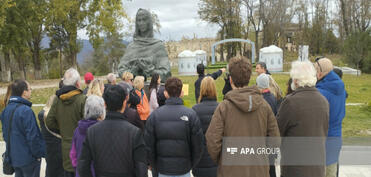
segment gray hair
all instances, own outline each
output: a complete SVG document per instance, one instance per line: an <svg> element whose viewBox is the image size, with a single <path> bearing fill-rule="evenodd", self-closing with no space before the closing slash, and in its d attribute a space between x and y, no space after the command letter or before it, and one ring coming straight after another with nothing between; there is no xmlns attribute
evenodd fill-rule
<svg viewBox="0 0 371 177"><path fill-rule="evenodd" d="M293 84L295 80L298 86L299 87L311 87L315 86L316 82L317 82L316 71L312 63L311 63L307 61L304 62L296 61L292 63L292 67L290 73L290 77L292 78L293 82Z"/></svg>
<svg viewBox="0 0 371 177"><path fill-rule="evenodd" d="M115 79L116 81L116 77L115 74L111 73L110 72L107 76L108 83L112 83Z"/></svg>
<svg viewBox="0 0 371 177"><path fill-rule="evenodd" d="M75 69L73 68L68 69L64 74L63 81L64 86L75 86L78 81L80 81L80 76L79 72Z"/></svg>
<svg viewBox="0 0 371 177"><path fill-rule="evenodd" d="M96 95L89 95L87 99L85 105L84 118L87 119L92 119L90 118L96 119L100 117L105 117L106 112L104 104L104 102L103 98Z"/></svg>

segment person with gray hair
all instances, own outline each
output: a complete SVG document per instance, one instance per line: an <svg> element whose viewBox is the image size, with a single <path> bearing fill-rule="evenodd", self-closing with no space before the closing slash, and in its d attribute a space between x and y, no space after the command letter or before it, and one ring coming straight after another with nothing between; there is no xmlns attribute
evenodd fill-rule
<svg viewBox="0 0 371 177"><path fill-rule="evenodd" d="M292 63L290 74L292 81L291 87L294 93L289 94L283 101L277 115L278 126L279 126L281 137L300 137L305 141L306 139L301 137L316 137L316 138L321 140L310 145L313 147L304 153L299 153L290 151L289 141L282 141L281 148L281 176L284 177L290 176L291 177L325 177L326 171L325 172L326 160L325 139L327 135L329 123L329 105L327 101L315 87L317 79L316 76L316 71L312 63L308 62L301 62L297 61ZM315 164L311 161L305 162L309 165L297 166L287 165L292 164L294 159L300 159L304 164L307 157L303 157L303 154L310 154L311 160L315 159Z"/></svg>
<svg viewBox="0 0 371 177"><path fill-rule="evenodd" d="M80 75L76 69L72 68L71 68L67 70L64 75L63 80L63 84L66 86L77 86L75 87L80 88L81 82L80 84L81 78L80 80Z"/></svg>
<svg viewBox="0 0 371 177"><path fill-rule="evenodd" d="M72 146L70 152L70 156L72 164L72 165L75 169L75 171L76 177L80 177L77 171L76 170L77 165L77 161L80 156L82 148L83 143L85 139L87 131L89 127L104 119L105 117L106 112L103 98L95 95L92 95L87 98L85 106L84 119L79 121L78 123L78 127L75 129L72 141Z"/></svg>
<svg viewBox="0 0 371 177"><path fill-rule="evenodd" d="M45 121L47 127L50 129L56 130L60 132L62 139L61 148L62 146L62 154L64 173L64 177L74 177L74 169L71 163L69 156L71 146L72 142L71 141L73 133L77 126L79 121L84 117L84 109L86 97L83 92L80 88L80 75L76 69L70 67L65 73L63 79L63 87L56 91L56 98L53 102Z"/></svg>
<svg viewBox="0 0 371 177"><path fill-rule="evenodd" d="M109 84L114 85L116 85L116 77L114 73L109 73L107 76L107 80Z"/></svg>
<svg viewBox="0 0 371 177"><path fill-rule="evenodd" d="M110 73L106 76L107 80L107 84L104 84L104 88L107 88L113 85L114 85L118 84L116 82L116 75L114 73Z"/></svg>

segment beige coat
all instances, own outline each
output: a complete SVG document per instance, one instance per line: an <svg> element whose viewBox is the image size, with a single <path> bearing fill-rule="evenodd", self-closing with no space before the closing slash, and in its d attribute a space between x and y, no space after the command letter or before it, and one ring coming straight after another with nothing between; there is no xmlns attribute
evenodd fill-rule
<svg viewBox="0 0 371 177"><path fill-rule="evenodd" d="M211 157L218 165L218 177L269 177L269 166L268 159L264 156L264 164L267 165L253 166L243 165L235 166L223 165L222 160L223 156L222 151L228 147L223 147L223 138L228 137L241 137L245 138L254 137L279 137L279 131L276 119L268 103L266 102L256 86L251 87L247 87L239 89L235 89L231 91L225 96L225 100L221 102L215 111L211 122L206 134L206 136L208 151ZM272 145L278 146L280 141L276 141Z"/></svg>

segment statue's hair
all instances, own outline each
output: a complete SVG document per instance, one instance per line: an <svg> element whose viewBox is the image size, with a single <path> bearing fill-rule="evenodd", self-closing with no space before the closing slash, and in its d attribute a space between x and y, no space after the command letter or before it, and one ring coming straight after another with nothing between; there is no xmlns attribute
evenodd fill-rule
<svg viewBox="0 0 371 177"><path fill-rule="evenodd" d="M153 21L151 13L147 10L143 9L140 8L137 12L136 16L135 27L135 31L134 38L141 37L149 38L153 38L154 34L153 33ZM140 13L145 15L148 19L148 30L146 34L141 34L138 27L137 20L138 16Z"/></svg>

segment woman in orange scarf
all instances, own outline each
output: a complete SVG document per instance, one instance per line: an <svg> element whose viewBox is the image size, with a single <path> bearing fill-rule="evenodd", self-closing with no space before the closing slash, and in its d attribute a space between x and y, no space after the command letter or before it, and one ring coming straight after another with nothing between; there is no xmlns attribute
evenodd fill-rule
<svg viewBox="0 0 371 177"><path fill-rule="evenodd" d="M150 108L149 104L148 99L143 88L144 88L144 77L142 76L136 76L134 80L133 85L135 89L136 94L140 97L140 102L137 106L137 111L140 117L144 124L145 124L146 121L150 114Z"/></svg>

